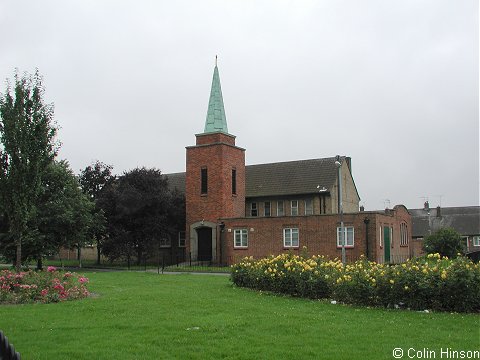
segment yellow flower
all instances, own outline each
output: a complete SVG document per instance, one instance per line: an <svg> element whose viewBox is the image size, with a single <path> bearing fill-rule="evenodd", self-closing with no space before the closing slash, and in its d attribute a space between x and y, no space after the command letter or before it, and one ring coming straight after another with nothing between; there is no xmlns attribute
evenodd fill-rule
<svg viewBox="0 0 480 360"><path fill-rule="evenodd" d="M390 284L394 284L394 280L392 279L388 282L390 282Z"/></svg>
<svg viewBox="0 0 480 360"><path fill-rule="evenodd" d="M409 290L409 287L407 286L404 287L405 290Z"/></svg>
<svg viewBox="0 0 480 360"><path fill-rule="evenodd" d="M443 271L442 272L441 277L442 279L446 279L447 278L447 274L445 270Z"/></svg>

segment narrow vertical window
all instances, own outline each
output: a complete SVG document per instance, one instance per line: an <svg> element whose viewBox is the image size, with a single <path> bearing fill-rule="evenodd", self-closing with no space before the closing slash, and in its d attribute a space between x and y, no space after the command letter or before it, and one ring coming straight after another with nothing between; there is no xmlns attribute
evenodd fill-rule
<svg viewBox="0 0 480 360"><path fill-rule="evenodd" d="M257 203L254 202L250 204L250 216L255 217L257 217L258 216Z"/></svg>
<svg viewBox="0 0 480 360"><path fill-rule="evenodd" d="M208 192L208 177L207 168L202 168L201 171L201 194L207 194Z"/></svg>
<svg viewBox="0 0 480 360"><path fill-rule="evenodd" d="M269 202L264 202L264 216L266 217L270 217L271 215L271 203Z"/></svg>
<svg viewBox="0 0 480 360"><path fill-rule="evenodd" d="M277 201L277 216L282 216L286 215L284 213L284 202L282 201Z"/></svg>
<svg viewBox="0 0 480 360"><path fill-rule="evenodd" d="M178 234L178 247L183 247L181 248L185 247L186 242L185 239L185 231L180 231Z"/></svg>
<svg viewBox="0 0 480 360"><path fill-rule="evenodd" d="M313 215L313 201L312 199L309 199L305 200L305 215Z"/></svg>
<svg viewBox="0 0 480 360"><path fill-rule="evenodd" d="M298 200L292 200L291 203L291 215L294 216L298 215Z"/></svg>
<svg viewBox="0 0 480 360"><path fill-rule="evenodd" d="M232 169L232 194L235 195L237 194L236 181L236 169Z"/></svg>
<svg viewBox="0 0 480 360"><path fill-rule="evenodd" d="M400 226L400 245L403 246L408 246L408 235L407 226L405 223L401 223Z"/></svg>

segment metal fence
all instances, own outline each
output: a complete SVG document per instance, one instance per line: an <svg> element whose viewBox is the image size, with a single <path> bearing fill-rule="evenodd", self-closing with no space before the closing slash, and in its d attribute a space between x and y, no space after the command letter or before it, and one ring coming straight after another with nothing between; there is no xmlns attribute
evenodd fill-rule
<svg viewBox="0 0 480 360"><path fill-rule="evenodd" d="M165 272L165 271L172 272L186 272L190 271L201 272L222 272L226 273L230 272L230 268L228 264L231 264L233 259L231 256L227 258L222 261L216 261L210 260L206 261L196 260L192 259L191 253L189 253L185 256L181 256L177 255L173 257L169 257L168 254L164 254L159 261L158 266L158 271Z"/></svg>
<svg viewBox="0 0 480 360"><path fill-rule="evenodd" d="M1 330L0 333L0 360L20 360L21 358L20 353L16 352L13 345L9 343L8 339Z"/></svg>

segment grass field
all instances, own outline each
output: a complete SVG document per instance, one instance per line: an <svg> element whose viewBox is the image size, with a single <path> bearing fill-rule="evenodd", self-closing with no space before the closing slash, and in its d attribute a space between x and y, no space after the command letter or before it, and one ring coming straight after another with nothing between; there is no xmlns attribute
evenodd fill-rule
<svg viewBox="0 0 480 360"><path fill-rule="evenodd" d="M22 355L23 359L247 359L393 359L392 350L397 347L405 349L405 359L409 348L420 350L426 348L437 352L436 358L440 358L440 349L475 350L480 349L480 316L443 313L423 313L407 311L357 308L323 302L277 296L234 287L226 276L204 275L161 275L139 272L110 272L106 273L88 273L90 288L97 295L84 300L44 305L0 306L0 326Z"/></svg>

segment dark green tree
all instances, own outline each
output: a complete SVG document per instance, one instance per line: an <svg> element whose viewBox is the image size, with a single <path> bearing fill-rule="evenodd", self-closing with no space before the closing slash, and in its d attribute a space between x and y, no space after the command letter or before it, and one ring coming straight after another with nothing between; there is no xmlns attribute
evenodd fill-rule
<svg viewBox="0 0 480 360"><path fill-rule="evenodd" d="M88 166L80 172L79 180L83 190L96 204L94 212L94 225L91 229L91 235L95 240L97 247L97 264L100 264L102 248L107 235L106 228L106 220L104 214L104 212L98 204L99 200L108 187L112 186L116 178L112 173L113 167L97 160L96 162Z"/></svg>
<svg viewBox="0 0 480 360"><path fill-rule="evenodd" d="M423 248L425 252L429 254L438 253L443 256L447 256L451 258L457 257L457 253L464 254L465 250L460 234L451 228L443 228L428 236L424 239Z"/></svg>
<svg viewBox="0 0 480 360"><path fill-rule="evenodd" d="M21 270L22 252L22 243L27 239L28 223L32 217L42 188L42 178L48 166L56 156L57 148L55 141L57 129L53 121L53 105L44 103L43 97L44 93L42 78L37 70L33 76L26 75L20 76L15 72L15 84L13 90L8 84L5 93L0 98L0 141L3 147L0 151L0 202L2 210L8 219L10 233L14 240L16 249L16 259L15 263L17 271Z"/></svg>
<svg viewBox="0 0 480 360"><path fill-rule="evenodd" d="M123 174L114 185L105 192L99 202L107 217L109 236L104 243L104 254L111 259L125 259L129 264L134 258L138 263L148 255L157 251L160 239L167 237L171 239L176 239L176 235L184 219L184 201L182 196L176 192L171 192L168 187L167 179L156 169L137 168Z"/></svg>

